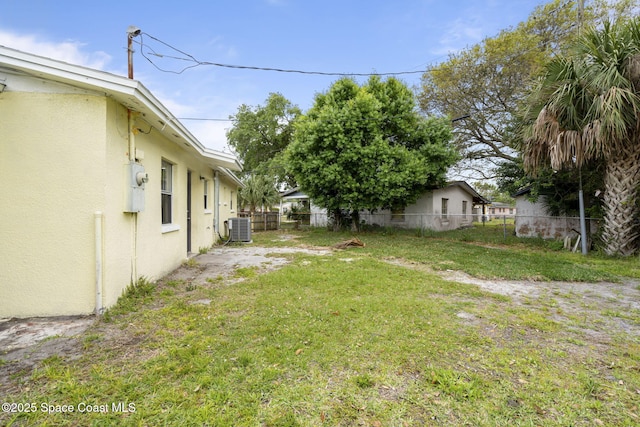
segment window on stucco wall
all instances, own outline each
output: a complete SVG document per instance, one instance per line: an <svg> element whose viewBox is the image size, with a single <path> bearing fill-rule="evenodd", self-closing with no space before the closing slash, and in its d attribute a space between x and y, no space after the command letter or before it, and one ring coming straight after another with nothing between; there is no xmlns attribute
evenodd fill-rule
<svg viewBox="0 0 640 427"><path fill-rule="evenodd" d="M442 198L441 201L441 212L442 218L447 218L448 214L448 205L449 199L447 198Z"/></svg>
<svg viewBox="0 0 640 427"><path fill-rule="evenodd" d="M161 165L161 200L162 220L162 224L170 224L172 221L172 187L173 165L167 161L162 160Z"/></svg>
<svg viewBox="0 0 640 427"><path fill-rule="evenodd" d="M209 181L205 179L204 182L204 208L205 210L209 208L208 199L208 183Z"/></svg>
<svg viewBox="0 0 640 427"><path fill-rule="evenodd" d="M467 214L467 201L462 201L462 210L463 218L466 218Z"/></svg>
<svg viewBox="0 0 640 427"><path fill-rule="evenodd" d="M230 210L233 211L234 209L234 192L232 191L230 191Z"/></svg>

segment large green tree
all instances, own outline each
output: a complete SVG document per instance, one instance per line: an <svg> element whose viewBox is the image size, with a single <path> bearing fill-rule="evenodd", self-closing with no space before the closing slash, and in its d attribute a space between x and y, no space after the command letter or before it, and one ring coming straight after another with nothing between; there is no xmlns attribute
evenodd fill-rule
<svg viewBox="0 0 640 427"><path fill-rule="evenodd" d="M238 155L243 164L244 173L253 175L260 174L275 178L277 184L283 184L294 185L293 179L286 173L283 157L283 152L292 140L295 121L302 111L279 93L271 93L268 97L265 104L254 107L244 104L239 107L237 113L231 117L233 125L227 133L228 143Z"/></svg>
<svg viewBox="0 0 640 427"><path fill-rule="evenodd" d="M316 96L314 105L297 123L294 141L287 150L287 161L291 172L300 186L318 206L325 207L332 216L336 229L341 226L343 210L348 210L357 217L357 211L368 209L403 207L415 201L426 188L437 185L443 181L448 168L457 158L449 142L451 135L449 119L424 118L417 113L414 95L403 83L393 77L383 81L378 77L371 77L365 85L359 86L355 81L346 78L336 81L327 92Z"/></svg>
<svg viewBox="0 0 640 427"><path fill-rule="evenodd" d="M527 21L522 23L515 28L505 29L496 36L486 39L481 43L450 55L448 60L430 69L423 75L421 91L419 97L421 109L428 113L448 115L454 119L464 117L454 123L455 143L461 154L461 161L458 166L458 173L463 176L479 178L493 178L495 166L506 161L515 161L519 155L515 147L517 120L514 116L534 78L554 50L572 34L577 20L577 11L571 2L556 0L535 9Z"/></svg>
<svg viewBox="0 0 640 427"><path fill-rule="evenodd" d="M536 119L526 130L523 151L525 169L533 173L549 163L555 170L573 166L581 167L590 161L600 159L605 163L604 186L604 221L602 234L606 253L627 256L637 252L640 234L639 219L640 151L640 17L633 20L620 20L613 24L607 23L600 29L590 28L583 32L567 55L560 56L548 64L544 76L531 101L531 116Z"/></svg>
<svg viewBox="0 0 640 427"><path fill-rule="evenodd" d="M638 0L588 0L582 9L579 1L554 0L537 7L525 21L512 28L508 28L476 45L450 55L447 61L431 68L423 75L419 99L421 108L427 113L448 115L452 118L466 117L455 122L454 131L455 143L461 154L461 160L457 167L457 174L471 178L495 178L496 167L505 162L518 161L520 140L519 131L521 120L517 114L545 64L555 55L561 54L569 42L577 36L580 22L594 24L602 22L603 18L611 16L632 16L638 13Z"/></svg>

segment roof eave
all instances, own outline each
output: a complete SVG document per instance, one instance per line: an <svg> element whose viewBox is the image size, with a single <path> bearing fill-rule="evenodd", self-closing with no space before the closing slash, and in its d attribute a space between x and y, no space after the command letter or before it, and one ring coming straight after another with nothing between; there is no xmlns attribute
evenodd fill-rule
<svg viewBox="0 0 640 427"><path fill-rule="evenodd" d="M234 156L207 148L201 144L176 117L139 81L127 78L110 73L68 63L0 46L0 62L6 66L37 77L99 92L103 92L107 96L112 98L130 110L144 114L146 120L166 137L175 143L192 149L207 160L212 168L222 167L234 171L242 171L242 165Z"/></svg>

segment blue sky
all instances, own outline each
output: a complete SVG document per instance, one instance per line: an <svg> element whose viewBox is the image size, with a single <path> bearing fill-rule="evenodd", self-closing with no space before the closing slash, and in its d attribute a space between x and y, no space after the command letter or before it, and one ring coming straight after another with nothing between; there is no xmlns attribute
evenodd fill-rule
<svg viewBox="0 0 640 427"><path fill-rule="evenodd" d="M312 106L315 93L325 92L338 77L201 66L174 73L191 64L166 57L181 54L156 41L153 37L204 62L338 73L354 73L420 71L447 59L447 55L472 45L526 19L535 7L546 2L539 0L323 0L214 0L152 1L0 0L0 45L127 76L127 28L133 24L144 33L134 46L134 75L179 118L226 119L235 113L241 104L262 105L271 92L279 92L304 110ZM227 151L225 131L231 124L227 121L203 121L181 120L204 145L214 149ZM153 64L141 55L140 41L165 57L149 56ZM420 73L398 76L411 87L419 84Z"/></svg>

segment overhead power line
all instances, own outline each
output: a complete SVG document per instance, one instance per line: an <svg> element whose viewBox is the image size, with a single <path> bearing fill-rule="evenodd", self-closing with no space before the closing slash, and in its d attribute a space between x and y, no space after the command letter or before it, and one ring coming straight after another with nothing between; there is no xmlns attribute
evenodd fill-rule
<svg viewBox="0 0 640 427"><path fill-rule="evenodd" d="M369 73L356 73L334 72L312 71L266 67L226 64L207 61L200 61L193 56L147 33L141 32L139 35L139 41L134 41L140 45L140 51L142 56L156 68L161 71L177 74L181 74L188 69L200 66L212 66L235 69L240 69L260 71L268 71L284 73L292 73L310 75L316 75L346 77L390 76L416 74L424 74L427 70L391 72L379 73L375 72ZM178 71L163 69L150 59L149 56L154 56L160 58L166 58L193 63ZM184 56L178 56L162 54L157 52L150 46L144 43L144 36L148 37L179 53Z"/></svg>
<svg viewBox="0 0 640 427"><path fill-rule="evenodd" d="M233 119L215 118L195 118L187 117L185 118L178 118L178 120L183 120L202 121L218 121L222 122L233 121Z"/></svg>

